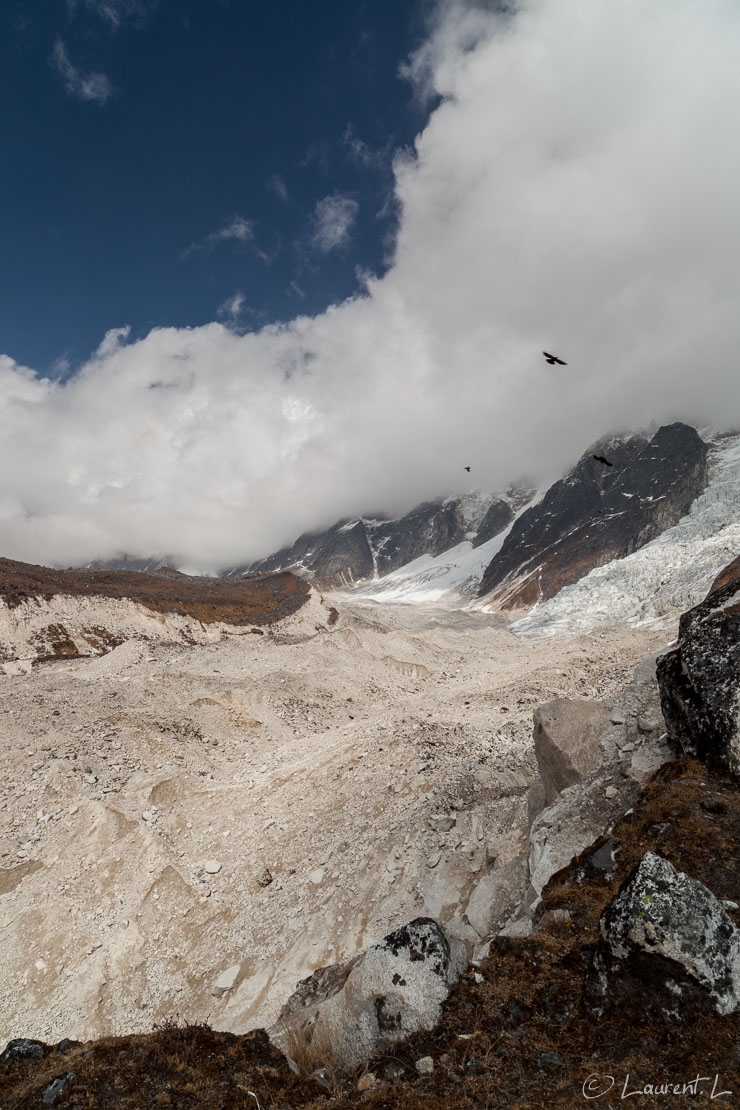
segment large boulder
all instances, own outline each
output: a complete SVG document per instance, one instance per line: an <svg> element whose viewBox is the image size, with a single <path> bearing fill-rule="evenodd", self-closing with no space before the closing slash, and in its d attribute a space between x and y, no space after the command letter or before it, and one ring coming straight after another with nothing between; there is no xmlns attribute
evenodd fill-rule
<svg viewBox="0 0 740 1110"><path fill-rule="evenodd" d="M305 981L288 1001L270 1035L275 1044L306 1071L325 1064L342 1070L353 1069L370 1057L375 1050L404 1039L417 1031L434 1029L440 1018L442 1004L467 964L464 944L431 918L418 918L386 936L383 940L352 960L348 974L340 968Z"/></svg>
<svg viewBox="0 0 740 1110"><path fill-rule="evenodd" d="M728 577L723 571L718 580L725 583L711 590L708 598L680 617L678 647L661 657L656 665L663 714L669 735L686 753L704 760L715 760L734 774L740 774L740 565Z"/></svg>
<svg viewBox="0 0 740 1110"><path fill-rule="evenodd" d="M736 928L719 899L701 883L673 867L666 859L648 851L601 916L600 929L603 939L594 956L593 968L586 982L585 994L587 1005L599 1015L608 1009L638 1007L643 1014L668 1020L684 1019L697 1011L714 1011L725 1016L740 1009L740 931Z"/></svg>
<svg viewBox="0 0 740 1110"><path fill-rule="evenodd" d="M563 790L582 781L584 777L593 767L598 751L599 738L608 721L609 713L603 703L587 700L556 699L539 706L534 713L534 743L539 772L544 787L547 804L551 804Z"/></svg>

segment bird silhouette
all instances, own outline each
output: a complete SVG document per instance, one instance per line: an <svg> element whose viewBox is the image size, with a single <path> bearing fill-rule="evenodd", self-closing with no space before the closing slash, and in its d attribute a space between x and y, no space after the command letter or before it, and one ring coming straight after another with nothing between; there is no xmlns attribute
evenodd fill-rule
<svg viewBox="0 0 740 1110"><path fill-rule="evenodd" d="M469 466L465 466L464 469L468 472L472 471L471 470L471 467Z"/></svg>
<svg viewBox="0 0 740 1110"><path fill-rule="evenodd" d="M598 455L591 456L596 460L610 467L614 465L609 460L602 456Z"/></svg>
<svg viewBox="0 0 740 1110"><path fill-rule="evenodd" d="M556 356L544 351L542 352L545 357L547 362L551 365L556 364L564 366L568 364Z"/></svg>

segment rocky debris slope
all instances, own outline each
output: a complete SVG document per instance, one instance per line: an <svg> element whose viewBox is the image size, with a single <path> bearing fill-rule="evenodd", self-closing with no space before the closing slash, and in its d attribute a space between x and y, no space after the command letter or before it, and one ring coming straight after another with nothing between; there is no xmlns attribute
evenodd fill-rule
<svg viewBox="0 0 740 1110"><path fill-rule="evenodd" d="M703 491L708 480L707 447L694 428L677 423L660 428L650 440L638 435L610 437L591 446L565 478L553 484L541 501L521 515L483 575L478 593L491 605L503 609L525 608L553 597L564 587L583 577L593 568L630 554L678 522L688 512L693 502ZM594 459L594 454L606 455L612 464L610 469Z"/></svg>
<svg viewBox="0 0 740 1110"><path fill-rule="evenodd" d="M599 865L605 838L601 837L551 880L544 891L534 934L525 938L498 937L488 955L469 968L450 990L436 1026L379 1050L362 1066L343 1074L327 1059L310 1074L298 1075L261 1030L239 1037L200 1026L165 1024L149 1034L81 1043L43 1044L0 1065L0 1105L6 1110L30 1110L39 1106L45 1091L61 1077L69 1075L68 1098L80 1106L132 1110L141 1106L197 1105L208 1110L255 1107L349 1110L358 1105L375 1110L510 1110L569 1110L589 1099L649 1101L672 1096L675 1083L687 1105L700 1100L730 1106L740 1088L739 1013L718 1013L714 1006L682 1007L682 997L674 994L678 1013L656 1021L643 1005L647 995L640 987L636 1007L609 1007L598 1017L590 1006L589 982L595 956L604 942L599 925L649 853L711 892L736 930L740 916L729 904L740 888L740 794L728 780L711 774L698 762L687 760L672 765L647 786L633 809L616 821L611 831L610 867ZM682 913L672 902L670 913Z"/></svg>
<svg viewBox="0 0 740 1110"><path fill-rule="evenodd" d="M591 1097L622 1068L626 1083L659 1070L672 1077L680 1063L690 1078L715 1074L712 1098L730 1096L739 1080L740 952L737 899L740 888L740 794L732 779L690 759L662 765L650 779L652 761L662 761L665 739L656 713L658 652L636 666L632 682L608 698L608 722L597 705L548 705L537 716L539 777L530 785L526 821L553 832L555 845L529 835L532 849L559 847L566 855L560 871L553 850L536 877L529 857L529 890L517 917L500 933L490 912L487 927L499 934L476 951L476 964L449 990L459 975L470 913L452 917L446 924L419 918L362 954L323 968L302 984L283 1012L282 1035L295 1063L315 1068L306 1082L292 1081L257 1036L245 1040L235 1081L235 1044L210 1042L224 1064L209 1086L218 1102L201 1098L200 1105L224 1105L235 1087L275 1106L325 1104L319 1088L328 1087L333 1106L352 1106L361 1092L364 1104L380 1107L504 1106L541 1107L545 1091L548 1107L570 1107L577 1092ZM109 1089L108 1047L82 1053L73 1046L62 1070L59 1052L11 1053L3 1066L19 1093L18 1110L62 1081L94 1099ZM473 892L481 903L492 893L483 881L505 869L494 864L503 855L510 864L522 859L520 804L504 838L485 847L492 867L477 879ZM431 816L432 830L451 833L460 813L454 809ZM597 834L573 860L574 843L588 832L588 821L600 822ZM161 1065L143 1081L150 1086L156 1073L172 1089L172 1069ZM358 1064L377 1045L362 1076L341 1070ZM131 1042L131 1058L146 1051L146 1037ZM223 863L215 858L205 862L205 871L218 875ZM582 719L591 735L585 739L571 734ZM183 1032L182 1037L204 1040L211 1032ZM323 883L326 873L321 866L308 882ZM245 1051L260 1061L245 1071ZM512 935L525 922L532 936ZM576 813L587 820L574 830ZM394 1039L416 1028L410 1039Z"/></svg>
<svg viewBox="0 0 740 1110"><path fill-rule="evenodd" d="M658 666L662 708L669 735L687 753L703 759L714 758L735 775L740 775L740 566L736 559L719 576L706 599L681 617L677 649L662 656Z"/></svg>
<svg viewBox="0 0 740 1110"><path fill-rule="evenodd" d="M245 581L194 578L169 570L154 575L105 571L61 571L0 559L0 673L25 673L32 663L103 655L129 640L165 641L188 644L217 642L222 636L289 628L314 631L317 625L327 628L332 612L305 581L289 573Z"/></svg>
<svg viewBox="0 0 740 1110"><path fill-rule="evenodd" d="M334 624L304 628L189 645L134 637L100 658L57 660L0 679L4 772L0 785L0 934L3 938L3 980L11 989L0 991L0 1036L87 1036L139 1031L172 1013L237 1031L273 1021L298 981L320 967L346 960L418 915L434 918L473 951L516 912L526 890L528 791L538 772L532 741L532 710L538 703L561 697L612 700L646 652L665 645L665 634L630 632L549 644L545 649L514 638L497 615L402 608L344 608ZM638 730L635 717L617 731L625 743ZM313 600L291 617L300 622Z"/></svg>

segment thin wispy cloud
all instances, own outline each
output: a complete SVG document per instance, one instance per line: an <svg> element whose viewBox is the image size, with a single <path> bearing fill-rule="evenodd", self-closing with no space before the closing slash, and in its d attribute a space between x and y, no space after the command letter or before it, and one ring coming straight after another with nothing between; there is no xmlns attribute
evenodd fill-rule
<svg viewBox="0 0 740 1110"><path fill-rule="evenodd" d="M390 165L390 158L391 148L389 143L380 148L372 148L363 140L356 135L352 124L348 123L342 137L343 143L347 150L349 159L357 165L365 169L380 169Z"/></svg>
<svg viewBox="0 0 740 1110"><path fill-rule="evenodd" d="M90 11L107 22L111 29L116 30L127 21L142 22L146 17L157 5L158 0L67 0L67 6L71 12L81 9Z"/></svg>
<svg viewBox="0 0 740 1110"><path fill-rule="evenodd" d="M280 174L275 174L269 178L267 183L268 187L279 199L285 203L289 203L289 194L284 180Z"/></svg>
<svg viewBox="0 0 740 1110"><path fill-rule="evenodd" d="M66 48L62 40L58 39L55 44L52 56L53 65L63 80L67 92L71 97L86 102L96 103L101 106L105 104L114 93L114 89L107 75L97 72L84 72L70 61Z"/></svg>
<svg viewBox="0 0 740 1110"><path fill-rule="evenodd" d="M323 254L345 247L350 241L360 206L353 198L336 193L319 200L316 204L313 216L313 225L311 240L314 247Z"/></svg>
<svg viewBox="0 0 740 1110"><path fill-rule="evenodd" d="M245 297L241 291L237 291L236 293L222 303L217 310L217 315L221 318L236 322L240 317L245 304Z"/></svg>
<svg viewBox="0 0 740 1110"><path fill-rule="evenodd" d="M199 241L192 244L182 253L183 259L194 252L200 251L209 252L225 243L231 242L244 246L252 242L254 238L253 223L241 216L235 215L219 229L207 235Z"/></svg>
<svg viewBox="0 0 740 1110"><path fill-rule="evenodd" d="M328 140L310 143L303 158L297 163L299 167L305 168L316 166L323 176L327 176L330 166L330 144Z"/></svg>

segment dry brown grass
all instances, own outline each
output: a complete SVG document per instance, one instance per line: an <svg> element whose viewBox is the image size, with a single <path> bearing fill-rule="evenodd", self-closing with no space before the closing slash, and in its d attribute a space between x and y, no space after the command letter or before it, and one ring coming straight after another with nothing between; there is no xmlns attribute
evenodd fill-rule
<svg viewBox="0 0 740 1110"><path fill-rule="evenodd" d="M296 1066L300 1075L307 1076L321 1069L325 1072L334 1088L336 1084L336 1062L331 1041L324 1027L313 1026L306 1022L301 1022L281 1022L273 1035L273 1041L280 1049Z"/></svg>

